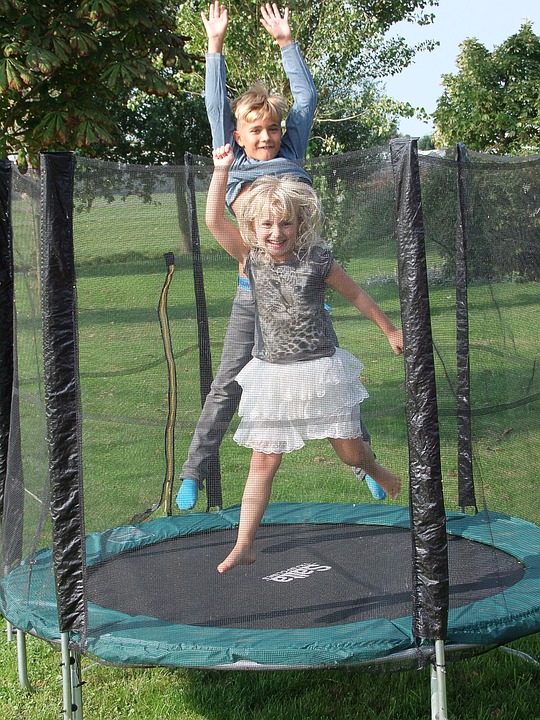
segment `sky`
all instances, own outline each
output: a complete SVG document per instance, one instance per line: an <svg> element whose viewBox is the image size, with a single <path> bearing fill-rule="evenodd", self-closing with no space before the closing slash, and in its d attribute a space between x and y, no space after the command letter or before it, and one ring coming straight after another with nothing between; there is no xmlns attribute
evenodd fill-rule
<svg viewBox="0 0 540 720"><path fill-rule="evenodd" d="M439 0L439 6L431 9L435 14L435 21L430 25L424 27L404 22L395 26L388 36L401 35L411 43L416 43L426 39L438 40L441 44L431 52L418 53L412 65L397 76L385 79L386 94L400 101L406 101L415 107L424 107L428 113L434 112L438 98L442 95L441 75L456 72L455 62L459 53L459 45L467 38L476 38L490 51L517 32L525 20L532 21L535 34L540 35L540 0ZM433 126L414 119L401 119L400 132L405 135L421 137L432 132Z"/></svg>

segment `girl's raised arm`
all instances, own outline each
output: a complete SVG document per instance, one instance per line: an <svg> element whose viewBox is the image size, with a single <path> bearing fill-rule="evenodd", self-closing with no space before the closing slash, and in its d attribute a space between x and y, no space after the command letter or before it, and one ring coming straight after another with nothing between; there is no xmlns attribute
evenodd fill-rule
<svg viewBox="0 0 540 720"><path fill-rule="evenodd" d="M243 240L237 227L225 217L225 206L228 171L234 159L230 143L217 148L213 151L214 171L208 192L205 218L207 226L218 243L234 258L240 263L244 263L250 250Z"/></svg>

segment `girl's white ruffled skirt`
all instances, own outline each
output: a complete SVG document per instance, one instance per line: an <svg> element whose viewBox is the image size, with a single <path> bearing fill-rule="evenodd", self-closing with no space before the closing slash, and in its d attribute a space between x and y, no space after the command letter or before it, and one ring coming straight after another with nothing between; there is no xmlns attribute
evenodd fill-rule
<svg viewBox="0 0 540 720"><path fill-rule="evenodd" d="M238 444L265 453L287 453L302 448L307 440L329 438L353 438L361 436L359 404L370 395L358 378L364 366L355 356L338 347L334 356L290 364L280 364L270 363L254 358L245 366L236 378L243 390L238 412L241 420L233 438Z"/></svg>

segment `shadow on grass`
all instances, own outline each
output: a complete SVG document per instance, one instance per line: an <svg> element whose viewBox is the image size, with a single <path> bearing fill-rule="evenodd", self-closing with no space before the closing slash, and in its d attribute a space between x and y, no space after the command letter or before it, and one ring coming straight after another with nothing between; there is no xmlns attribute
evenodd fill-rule
<svg viewBox="0 0 540 720"><path fill-rule="evenodd" d="M374 674L353 669L326 670L241 672L225 671L188 671L184 676L187 681L183 689L186 706L206 720L324 720L336 718L343 720L424 720L430 716L429 670ZM539 717L537 688L540 681L540 666L525 662L520 657L495 650L485 655L449 664L447 670L448 705L450 716L456 720L512 720ZM540 633L512 643L512 647L540 659Z"/></svg>

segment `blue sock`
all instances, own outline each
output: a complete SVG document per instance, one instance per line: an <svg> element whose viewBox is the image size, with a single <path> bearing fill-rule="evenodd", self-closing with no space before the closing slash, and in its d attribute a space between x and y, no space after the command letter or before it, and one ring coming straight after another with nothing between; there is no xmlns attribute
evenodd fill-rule
<svg viewBox="0 0 540 720"><path fill-rule="evenodd" d="M386 497L386 493L384 490L370 475L366 474L364 478L366 484L375 500L384 500Z"/></svg>
<svg viewBox="0 0 540 720"><path fill-rule="evenodd" d="M184 478L182 482L176 498L176 503L180 510L189 510L193 508L197 502L199 489L197 483L193 480L189 478Z"/></svg>

